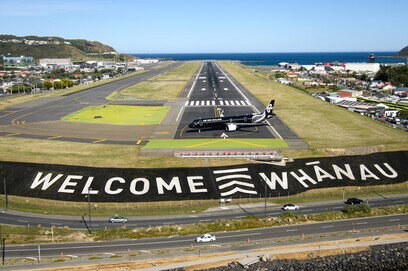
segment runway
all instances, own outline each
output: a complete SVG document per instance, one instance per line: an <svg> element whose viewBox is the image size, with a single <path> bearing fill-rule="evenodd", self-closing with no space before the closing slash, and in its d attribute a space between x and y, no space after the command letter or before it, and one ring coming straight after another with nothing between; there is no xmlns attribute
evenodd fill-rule
<svg viewBox="0 0 408 271"><path fill-rule="evenodd" d="M254 113L258 113L259 109L254 106L251 101L232 81L229 76L225 74L215 62L211 61L205 61L202 66L192 87L188 96L189 100L185 102L182 115L175 138L219 138L225 132L225 128L215 129L207 129L197 130L188 128L188 124L197 119L202 118L210 118L220 116L220 112L223 111L224 116L234 116ZM228 132L228 137L245 138L271 138L280 137L277 131L271 126L267 125L248 127L243 127L235 131Z"/></svg>
<svg viewBox="0 0 408 271"><path fill-rule="evenodd" d="M247 244L248 240L252 242L271 240L282 240L282 238L299 237L303 234L305 235L326 234L338 232L356 232L367 229L374 229L384 227L393 227L397 228L397 224L402 226L408 224L408 215L393 215L326 222L308 223L286 226L238 231L224 232L215 233L217 240L210 245L221 247L230 244ZM186 249L191 248L192 244L195 247L207 246L210 244L198 244L193 241L197 235L192 235L188 236L180 236L157 238L150 238L130 240L124 240L93 242L71 243L41 244L41 257L67 255L79 256L82 255L92 255L106 253L113 253L142 250L145 251L155 250ZM15 245L6 247L6 258L37 257L39 248L36 243L35 245Z"/></svg>

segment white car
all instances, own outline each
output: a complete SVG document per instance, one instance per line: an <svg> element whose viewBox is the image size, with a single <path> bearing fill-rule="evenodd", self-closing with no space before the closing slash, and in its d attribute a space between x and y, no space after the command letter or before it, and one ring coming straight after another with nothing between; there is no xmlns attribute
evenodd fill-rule
<svg viewBox="0 0 408 271"><path fill-rule="evenodd" d="M213 235L209 234L205 234L201 236L196 238L196 241L197 243L202 242L209 242L216 241L216 237Z"/></svg>
<svg viewBox="0 0 408 271"><path fill-rule="evenodd" d="M289 211L297 210L300 208L296 205L292 204L285 204L282 208L282 210Z"/></svg>
<svg viewBox="0 0 408 271"><path fill-rule="evenodd" d="M129 220L127 218L119 216L112 216L114 217L110 217L109 220L110 223L125 223Z"/></svg>

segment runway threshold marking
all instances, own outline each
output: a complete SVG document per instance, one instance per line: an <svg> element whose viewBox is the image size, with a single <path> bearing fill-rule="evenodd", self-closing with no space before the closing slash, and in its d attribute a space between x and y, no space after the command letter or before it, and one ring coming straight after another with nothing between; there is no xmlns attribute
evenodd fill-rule
<svg viewBox="0 0 408 271"><path fill-rule="evenodd" d="M101 140L96 140L91 143L97 144L95 143L100 143L106 141L106 139L99 139Z"/></svg>
<svg viewBox="0 0 408 271"><path fill-rule="evenodd" d="M59 138L62 136L53 136L46 139L50 140Z"/></svg>

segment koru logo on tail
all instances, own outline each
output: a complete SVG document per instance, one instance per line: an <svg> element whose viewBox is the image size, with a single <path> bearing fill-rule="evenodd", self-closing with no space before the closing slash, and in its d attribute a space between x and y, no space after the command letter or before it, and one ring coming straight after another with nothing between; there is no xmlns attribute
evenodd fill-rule
<svg viewBox="0 0 408 271"><path fill-rule="evenodd" d="M257 192L251 178L250 174L243 174L248 172L248 168L239 168L235 169L219 170L212 171L216 177L215 179L219 189L222 197L227 197L239 192L246 194L255 194L256 196Z"/></svg>

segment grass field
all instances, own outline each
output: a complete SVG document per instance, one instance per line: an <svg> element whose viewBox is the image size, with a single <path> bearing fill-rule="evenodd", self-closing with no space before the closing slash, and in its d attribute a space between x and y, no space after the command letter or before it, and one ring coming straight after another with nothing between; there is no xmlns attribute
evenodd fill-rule
<svg viewBox="0 0 408 271"><path fill-rule="evenodd" d="M221 66L233 76L245 87L250 91L262 102L266 105L272 98L276 100L274 111L281 120L298 135L310 146L310 150L306 151L286 151L290 154L297 156L305 156L326 155L325 151L329 149L338 149L373 146L380 146L382 150L408 149L408 134L376 121L323 101L316 99L309 95L292 87L272 81L260 73L234 62L220 61Z"/></svg>
<svg viewBox="0 0 408 271"><path fill-rule="evenodd" d="M151 140L143 147L147 149L162 148L184 148L188 149L201 148L199 149L206 148L210 149L213 148L253 148L257 149L280 148L284 148L288 147L285 141L280 139L262 139L240 138L228 138L224 139L189 139L167 140Z"/></svg>
<svg viewBox="0 0 408 271"><path fill-rule="evenodd" d="M100 106L90 106L62 118L65 121L74 122L103 124L126 125L147 125L160 124L162 120L169 110L169 107L161 106L137 106L115 105L102 105Z"/></svg>
<svg viewBox="0 0 408 271"><path fill-rule="evenodd" d="M225 165L234 165L242 163L242 160L232 159L181 159L170 156L139 156L140 150L140 145L124 145L92 144L51 140L32 139L12 137L0 137L0 161L13 161L39 163L75 165L81 166L102 167L137 168L156 168L171 167L200 167L215 166L220 164Z"/></svg>
<svg viewBox="0 0 408 271"><path fill-rule="evenodd" d="M146 72L148 70L144 70L140 71L134 72L114 78L99 81L84 85L80 85L65 89L59 90L50 91L46 93L34 94L20 94L4 97L0 99L0 110L8 107L13 105L29 101L41 98L60 96L66 94L76 92L90 88L102 85L129 77Z"/></svg>
<svg viewBox="0 0 408 271"><path fill-rule="evenodd" d="M176 98L179 93L185 86L191 77L198 68L200 63L199 61L194 61L192 62L187 62L176 68L167 71L154 77L147 81L142 82L129 87L116 93L109 95L106 99L138 99L161 100L167 100Z"/></svg>

